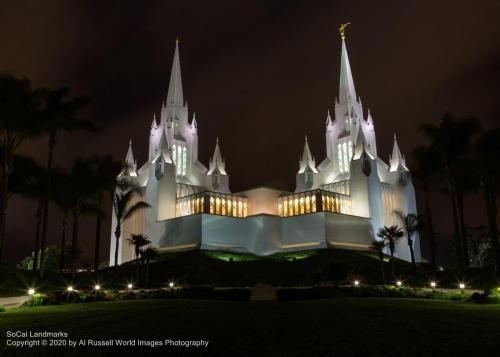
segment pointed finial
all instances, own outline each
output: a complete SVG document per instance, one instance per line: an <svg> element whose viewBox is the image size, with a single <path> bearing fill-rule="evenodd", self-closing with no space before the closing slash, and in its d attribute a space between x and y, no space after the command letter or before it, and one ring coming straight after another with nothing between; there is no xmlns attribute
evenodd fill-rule
<svg viewBox="0 0 500 357"><path fill-rule="evenodd" d="M306 134L305 136L305 142L307 143L308 142L308 138Z"/></svg>
<svg viewBox="0 0 500 357"><path fill-rule="evenodd" d="M130 137L129 142L129 146L132 146L132 141Z"/></svg>
<svg viewBox="0 0 500 357"><path fill-rule="evenodd" d="M345 30L347 26L351 24L350 22L342 24L341 25L339 28L339 30L341 37L341 39L344 40L345 38Z"/></svg>
<svg viewBox="0 0 500 357"><path fill-rule="evenodd" d="M176 44L180 43L179 42L179 36L177 36L176 39Z"/></svg>
<svg viewBox="0 0 500 357"><path fill-rule="evenodd" d="M217 135L216 140L216 144L220 143L219 142L219 139Z"/></svg>

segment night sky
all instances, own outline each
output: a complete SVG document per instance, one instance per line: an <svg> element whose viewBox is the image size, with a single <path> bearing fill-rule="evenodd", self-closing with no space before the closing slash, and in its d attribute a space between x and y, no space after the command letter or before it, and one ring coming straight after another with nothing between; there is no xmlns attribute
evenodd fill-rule
<svg viewBox="0 0 500 357"><path fill-rule="evenodd" d="M500 30L498 23L500 1L314 1L308 0L214 1L20 1L2 1L0 5L0 71L28 77L39 87L69 86L75 95L89 96L93 102L81 115L96 121L102 130L97 134L62 134L55 153L56 165L69 167L75 157L110 154L123 160L130 137L139 166L146 160L149 130L154 112L158 115L167 90L176 37L179 37L184 96L188 102L191 120L194 110L198 123L200 160L207 165L218 135L233 192L263 185L292 191L306 133L318 164L326 155L324 134L327 109L333 109L338 90L340 52L339 23L353 22L347 31L347 45L357 93L361 97L365 111L369 108L374 119L379 155L386 161L392 146L392 134L396 131L401 149L409 158L412 148L425 142L417 129L422 121L437 123L445 111L478 116L486 128L498 125L500 114ZM31 251L33 244L35 203L15 196L10 202L7 232L7 261L17 262ZM93 253L94 223L91 217L82 220L81 244L85 263ZM468 197L466 205L468 224L476 225L484 221L480 198ZM46 164L46 138L24 145L21 151ZM445 237L451 224L446 198L435 197L434 208L443 215L438 230ZM49 243L58 243L60 214L53 206L49 218ZM109 218L103 228L103 258L108 255Z"/></svg>

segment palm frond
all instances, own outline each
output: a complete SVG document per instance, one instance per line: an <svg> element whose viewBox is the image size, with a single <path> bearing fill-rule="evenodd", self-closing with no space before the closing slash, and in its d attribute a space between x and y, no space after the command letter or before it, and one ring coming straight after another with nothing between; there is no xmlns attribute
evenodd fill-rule
<svg viewBox="0 0 500 357"><path fill-rule="evenodd" d="M142 209L148 208L152 207L149 204L143 201L139 201L132 206L125 212L124 212L122 220L124 221L131 217L132 216L138 211Z"/></svg>

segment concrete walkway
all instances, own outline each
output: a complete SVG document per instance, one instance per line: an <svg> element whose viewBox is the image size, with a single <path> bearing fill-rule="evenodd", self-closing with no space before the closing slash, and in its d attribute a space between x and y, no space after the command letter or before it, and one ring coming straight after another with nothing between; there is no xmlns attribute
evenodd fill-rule
<svg viewBox="0 0 500 357"><path fill-rule="evenodd" d="M3 306L8 309L9 308L13 308L21 306L24 302L28 301L30 297L26 295L22 296L1 298L0 299L0 305Z"/></svg>

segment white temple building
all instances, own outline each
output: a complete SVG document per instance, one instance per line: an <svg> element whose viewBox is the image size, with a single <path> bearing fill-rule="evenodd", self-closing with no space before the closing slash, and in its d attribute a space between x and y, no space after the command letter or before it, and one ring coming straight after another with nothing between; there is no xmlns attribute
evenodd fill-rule
<svg viewBox="0 0 500 357"><path fill-rule="evenodd" d="M217 138L213 155L207 167L198 160L198 148L197 119L188 117L188 108L183 96L178 42L176 46L167 97L162 106L159 121L154 117L150 131L148 160L138 170L130 142L123 169L119 176L135 180L143 189L142 199L151 205L124 222L119 245L118 264L135 259L134 250L126 240L133 233L144 233L161 252L166 252L196 249L251 253L258 255L267 255L279 252L326 248L334 248L368 250L380 227L400 224L393 211L416 214L415 194L410 173L394 135L393 151L388 164L378 157L374 121L368 109L366 116L356 92L348 57L344 35L342 31L339 92L332 115L328 112L325 125L326 157L318 164L311 152L306 138L296 177L296 188L294 192L286 192L272 188L262 187L235 193L230 192L229 176ZM410 253L406 238L398 241L396 256L410 261ZM110 265L114 265L116 220L112 221L110 247ZM421 260L418 234L414 239L415 258L417 262Z"/></svg>

